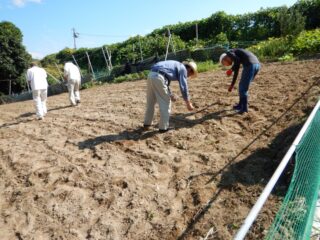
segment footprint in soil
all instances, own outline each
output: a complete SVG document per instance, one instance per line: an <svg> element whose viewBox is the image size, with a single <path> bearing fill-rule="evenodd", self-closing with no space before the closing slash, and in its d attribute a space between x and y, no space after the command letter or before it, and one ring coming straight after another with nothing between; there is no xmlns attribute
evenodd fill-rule
<svg viewBox="0 0 320 240"><path fill-rule="evenodd" d="M250 106L250 110L251 109L255 111L259 111L259 108L256 106Z"/></svg>

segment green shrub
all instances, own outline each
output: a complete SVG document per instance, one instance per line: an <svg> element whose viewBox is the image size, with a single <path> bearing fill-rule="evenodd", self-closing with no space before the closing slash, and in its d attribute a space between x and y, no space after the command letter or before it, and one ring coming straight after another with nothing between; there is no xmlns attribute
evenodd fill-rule
<svg viewBox="0 0 320 240"><path fill-rule="evenodd" d="M91 88L96 85L94 81L92 81L82 84L81 88L82 86L82 89L86 89Z"/></svg>
<svg viewBox="0 0 320 240"><path fill-rule="evenodd" d="M266 41L260 42L260 43L249 48L248 49L248 50L253 52L254 53L262 60L275 60L279 58L281 56L283 56L290 53L290 40L286 37L284 38L270 38Z"/></svg>
<svg viewBox="0 0 320 240"><path fill-rule="evenodd" d="M292 48L293 48L293 52L296 54L306 54L319 53L320 51L320 29L315 29L317 30L309 31L304 31L300 33L298 37L294 40Z"/></svg>
<svg viewBox="0 0 320 240"><path fill-rule="evenodd" d="M288 62L296 60L295 59L292 53L284 55L283 56L278 58L279 61L284 62Z"/></svg>
<svg viewBox="0 0 320 240"><path fill-rule="evenodd" d="M133 81L137 80L146 79L149 73L148 69L147 71L146 69L145 71L137 73L127 74L123 76L116 77L112 82L117 83L119 83L127 81Z"/></svg>
<svg viewBox="0 0 320 240"><path fill-rule="evenodd" d="M320 52L320 29L315 29L317 30L305 31L301 32L298 36L294 38L291 36L280 38L270 38L269 40L261 42L260 43L247 49L253 52L262 60L271 60L290 61L294 59L293 56L305 54L314 54Z"/></svg>

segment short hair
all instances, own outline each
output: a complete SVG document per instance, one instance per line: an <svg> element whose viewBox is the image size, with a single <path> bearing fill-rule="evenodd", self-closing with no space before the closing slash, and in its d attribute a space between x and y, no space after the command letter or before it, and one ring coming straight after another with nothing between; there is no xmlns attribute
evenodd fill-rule
<svg viewBox="0 0 320 240"><path fill-rule="evenodd" d="M34 62L31 62L30 66L33 67L38 65L37 62L33 61Z"/></svg>

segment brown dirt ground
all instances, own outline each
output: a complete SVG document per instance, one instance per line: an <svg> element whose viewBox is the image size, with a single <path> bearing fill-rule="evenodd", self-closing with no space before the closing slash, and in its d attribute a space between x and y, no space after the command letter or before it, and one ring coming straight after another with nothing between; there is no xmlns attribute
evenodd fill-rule
<svg viewBox="0 0 320 240"><path fill-rule="evenodd" d="M191 96L199 112L188 113L181 99L173 106L171 122L177 130L159 135L156 127L145 133L141 129L145 108L145 97L146 81L107 85L82 91L82 106L72 108L68 106L67 94L50 97L48 101L49 113L43 122L35 120L33 102L29 101L0 106L0 239L76 239L200 239L212 228L210 239L231 239L234 235L253 205L313 106L320 92L319 81L319 60L302 62L264 64L260 73L250 88L250 113L246 115L235 115L230 107L238 100L237 91L228 94L227 89L230 81L222 71L206 72L189 82ZM262 239L278 208L289 178L284 178L263 209L247 239ZM298 104L275 125L246 150L241 150L271 124L316 81L318 82ZM177 83L173 82L173 89L178 92Z"/></svg>

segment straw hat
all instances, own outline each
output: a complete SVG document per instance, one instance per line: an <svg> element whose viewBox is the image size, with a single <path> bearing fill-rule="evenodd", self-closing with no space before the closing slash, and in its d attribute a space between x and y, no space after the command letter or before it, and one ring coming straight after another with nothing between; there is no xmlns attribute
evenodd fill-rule
<svg viewBox="0 0 320 240"><path fill-rule="evenodd" d="M197 67L196 63L192 61L186 61L182 62L184 65L188 66L192 69L194 74L191 76L189 77L193 78L197 77L198 74Z"/></svg>
<svg viewBox="0 0 320 240"><path fill-rule="evenodd" d="M227 55L228 54L225 53L221 54L221 55L219 59L219 62L222 66L222 62L223 60Z"/></svg>

